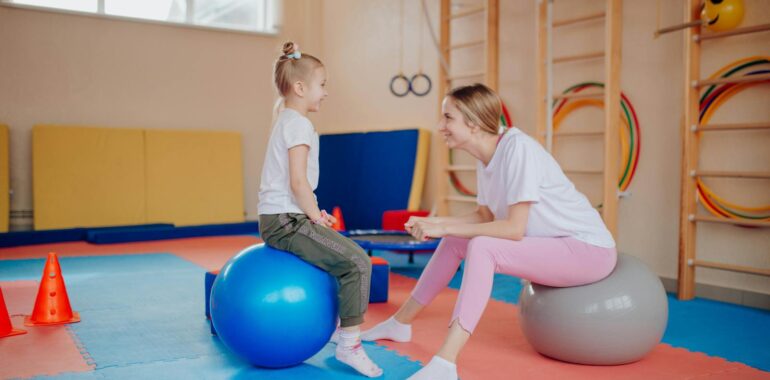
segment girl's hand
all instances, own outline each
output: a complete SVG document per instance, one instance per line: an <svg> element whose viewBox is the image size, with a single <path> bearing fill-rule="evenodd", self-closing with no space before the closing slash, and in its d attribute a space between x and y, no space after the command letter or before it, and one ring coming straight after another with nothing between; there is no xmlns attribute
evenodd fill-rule
<svg viewBox="0 0 770 380"><path fill-rule="evenodd" d="M408 220L404 225L406 231L410 233L412 232L412 229L416 222L423 221L427 219L427 217L423 217L411 216Z"/></svg>
<svg viewBox="0 0 770 380"><path fill-rule="evenodd" d="M315 219L311 219L311 222L315 224L331 228L334 224L336 222L336 218L329 214L324 210L321 210L321 213L319 217Z"/></svg>
<svg viewBox="0 0 770 380"><path fill-rule="evenodd" d="M410 234L416 239L420 241L424 241L433 238L440 238L446 236L447 232L446 230L446 226L442 225L443 224L432 223L425 220L419 220L411 226Z"/></svg>
<svg viewBox="0 0 770 380"><path fill-rule="evenodd" d="M329 214L324 210L321 211L322 215L321 217L324 225L328 227L333 227L333 226L337 221L337 220L333 215Z"/></svg>

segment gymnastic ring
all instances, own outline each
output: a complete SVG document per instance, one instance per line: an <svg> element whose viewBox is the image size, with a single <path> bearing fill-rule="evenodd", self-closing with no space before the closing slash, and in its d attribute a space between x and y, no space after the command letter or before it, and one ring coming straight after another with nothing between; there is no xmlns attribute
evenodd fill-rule
<svg viewBox="0 0 770 380"><path fill-rule="evenodd" d="M411 83L409 79L405 76L402 74L397 74L391 79L390 86L390 90L392 94L398 97L403 97L407 95L412 91L411 88ZM394 88L395 83L400 80L401 80L405 82L407 87L405 91L402 93L398 93Z"/></svg>
<svg viewBox="0 0 770 380"><path fill-rule="evenodd" d="M419 96L425 96L431 91L432 87L432 82L429 76L421 72L420 73L413 75L410 80L410 90L414 95ZM424 78L427 83L427 88L424 92L419 92L415 91L414 81L421 78Z"/></svg>

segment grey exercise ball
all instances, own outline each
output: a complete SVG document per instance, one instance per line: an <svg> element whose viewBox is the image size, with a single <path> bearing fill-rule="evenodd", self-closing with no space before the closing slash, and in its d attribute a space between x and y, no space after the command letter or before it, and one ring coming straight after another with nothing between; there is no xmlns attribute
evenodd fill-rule
<svg viewBox="0 0 770 380"><path fill-rule="evenodd" d="M529 283L522 290L520 301L520 321L525 337L538 352L549 357L568 362L592 365L615 365L633 362L642 358L660 342L667 324L668 312L667 296L660 280L644 263L629 255L620 254L615 269L607 278L592 284L574 287L558 288Z"/></svg>

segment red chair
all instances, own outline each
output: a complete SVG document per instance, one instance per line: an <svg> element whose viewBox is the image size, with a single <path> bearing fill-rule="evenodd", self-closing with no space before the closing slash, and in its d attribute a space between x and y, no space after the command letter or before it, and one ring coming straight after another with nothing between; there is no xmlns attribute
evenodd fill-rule
<svg viewBox="0 0 770 380"><path fill-rule="evenodd" d="M382 230L401 231L405 231L404 225L408 220L412 216L424 217L428 216L430 212L425 210L410 211L408 210L388 210L383 213L382 222ZM431 250L414 251L410 250L398 250L392 252L403 253L409 253L408 263L414 263L414 253L425 253L434 252Z"/></svg>

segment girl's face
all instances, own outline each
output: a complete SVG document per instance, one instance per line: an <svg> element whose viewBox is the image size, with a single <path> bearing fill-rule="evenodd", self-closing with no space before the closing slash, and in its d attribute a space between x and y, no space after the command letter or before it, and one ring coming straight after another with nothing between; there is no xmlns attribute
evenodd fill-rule
<svg viewBox="0 0 770 380"><path fill-rule="evenodd" d="M310 78L306 84L308 87L305 93L305 100L306 100L309 112L318 112L320 109L321 103L328 95L326 88L325 89L327 78L325 68L321 66L314 69Z"/></svg>
<svg viewBox="0 0 770 380"><path fill-rule="evenodd" d="M438 130L444 138L446 143L449 148L461 148L472 139L473 127L468 124L459 110L456 106L454 100L450 97L445 97L442 104L442 116L438 125Z"/></svg>

